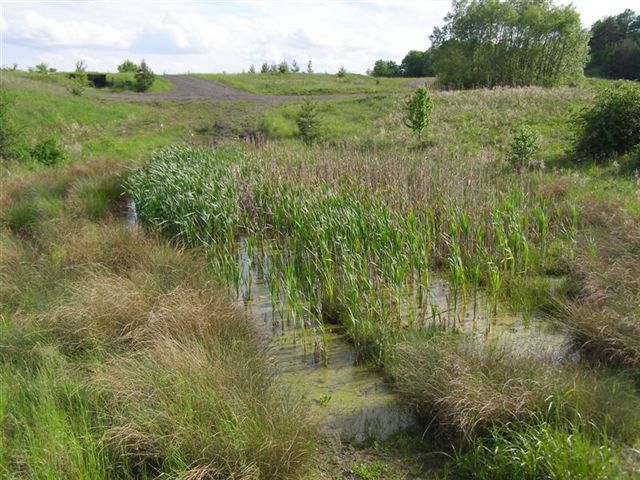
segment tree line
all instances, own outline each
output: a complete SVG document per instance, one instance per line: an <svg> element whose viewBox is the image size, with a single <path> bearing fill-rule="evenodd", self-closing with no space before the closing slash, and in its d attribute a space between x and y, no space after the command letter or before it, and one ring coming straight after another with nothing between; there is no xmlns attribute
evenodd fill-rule
<svg viewBox="0 0 640 480"><path fill-rule="evenodd" d="M368 73L376 77L408 77L437 76L441 85L453 88L538 85L549 86L577 82L585 71L589 74L614 78L640 79L640 17L630 10L595 22L590 31L582 27L579 14L572 5L556 7L552 0L454 0L451 12L445 17L443 26L435 28L430 38L432 45L427 51L410 51L399 64L392 60L379 59Z"/></svg>
<svg viewBox="0 0 640 480"><path fill-rule="evenodd" d="M589 44L591 57L586 70L586 74L608 78L640 80L640 15L628 9L618 15L607 17L594 23L591 29L591 37Z"/></svg>

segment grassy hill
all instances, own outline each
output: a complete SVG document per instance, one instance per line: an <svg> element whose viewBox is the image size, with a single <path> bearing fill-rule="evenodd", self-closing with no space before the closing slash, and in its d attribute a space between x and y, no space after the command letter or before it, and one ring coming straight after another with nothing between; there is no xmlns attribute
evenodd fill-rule
<svg viewBox="0 0 640 480"><path fill-rule="evenodd" d="M199 78L214 80L231 87L263 95L307 95L330 94L354 94L358 93L365 94L388 93L409 92L412 83L420 79L396 78L375 78L368 76L356 74L347 74L341 78L334 74L318 73L311 74L299 73L277 74L279 73L247 74L193 74Z"/></svg>

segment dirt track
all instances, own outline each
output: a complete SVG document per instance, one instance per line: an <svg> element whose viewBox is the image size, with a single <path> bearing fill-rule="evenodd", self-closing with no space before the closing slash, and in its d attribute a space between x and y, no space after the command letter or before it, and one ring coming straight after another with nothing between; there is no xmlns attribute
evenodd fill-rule
<svg viewBox="0 0 640 480"><path fill-rule="evenodd" d="M158 101L166 100L187 101L218 100L243 100L256 102L275 103L304 98L298 95L261 95L235 89L224 85L218 82L196 78L185 75L165 75L164 78L174 83L174 89L168 92L160 93L105 93L104 95L111 98ZM336 99L357 96L357 94L336 94L332 95L313 95L314 99Z"/></svg>

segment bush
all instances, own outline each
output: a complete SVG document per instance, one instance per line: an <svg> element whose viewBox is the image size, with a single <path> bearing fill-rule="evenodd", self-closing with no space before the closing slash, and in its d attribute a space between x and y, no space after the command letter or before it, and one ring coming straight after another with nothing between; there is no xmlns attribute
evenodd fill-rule
<svg viewBox="0 0 640 480"><path fill-rule="evenodd" d="M70 83L68 84L67 89L72 95L80 96L84 91L88 85L87 73L77 71L71 75Z"/></svg>
<svg viewBox="0 0 640 480"><path fill-rule="evenodd" d="M32 158L45 165L54 165L65 159L65 153L62 147L53 139L48 139L37 143L31 152Z"/></svg>
<svg viewBox="0 0 640 480"><path fill-rule="evenodd" d="M344 66L341 66L336 75L337 75L338 78L343 78L346 76L347 72L347 71Z"/></svg>
<svg viewBox="0 0 640 480"><path fill-rule="evenodd" d="M144 60L142 60L139 67L137 69L135 74L136 84L136 90L140 92L144 92L150 89L155 79L155 76L152 70L149 68Z"/></svg>
<svg viewBox="0 0 640 480"><path fill-rule="evenodd" d="M522 127L516 131L512 139L508 156L509 163L515 168L530 167L533 157L539 150L539 146L537 137L535 133L527 127Z"/></svg>
<svg viewBox="0 0 640 480"><path fill-rule="evenodd" d="M304 101L296 118L296 123L298 127L301 138L305 144L311 144L319 137L319 122L316 104L312 99L307 98Z"/></svg>
<svg viewBox="0 0 640 480"><path fill-rule="evenodd" d="M621 82L614 86L606 89L600 93L592 107L584 110L576 120L576 128L578 137L577 152L581 155L601 160L613 156L627 153L640 143L640 87L630 82Z"/></svg>

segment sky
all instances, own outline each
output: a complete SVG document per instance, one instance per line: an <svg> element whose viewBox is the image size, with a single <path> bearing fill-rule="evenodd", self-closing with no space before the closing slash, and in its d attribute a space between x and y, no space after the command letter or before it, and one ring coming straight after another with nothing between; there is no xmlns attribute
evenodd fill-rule
<svg viewBox="0 0 640 480"><path fill-rule="evenodd" d="M335 72L343 65L349 72L364 73L380 57L400 62L409 49L424 50L429 46L429 36L435 26L440 25L451 4L451 0L319 0L155 1L87 0L79 1L45 0L36 1L0 0L0 65L17 65L22 69L44 62L59 70L72 70L77 60L83 59L92 71L113 71L126 57L136 62L143 58L158 73L215 72L241 72L253 64L258 68L264 62L295 61L304 68L310 59L316 72ZM639 10L638 0L573 0L585 27L605 16L619 13L628 8ZM556 4L568 3L556 0Z"/></svg>

